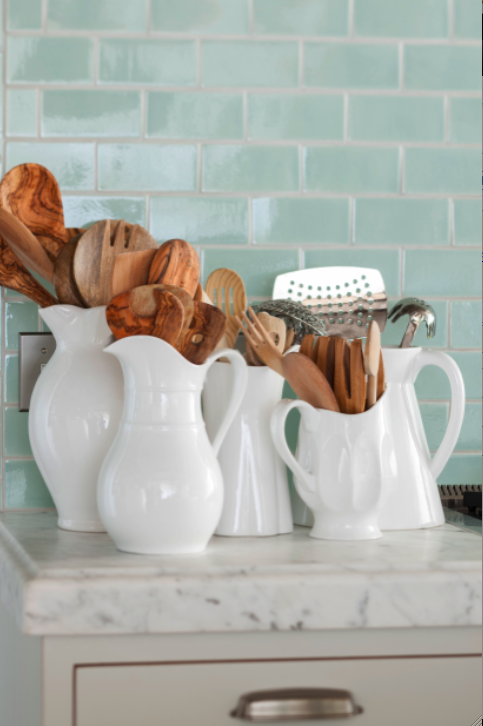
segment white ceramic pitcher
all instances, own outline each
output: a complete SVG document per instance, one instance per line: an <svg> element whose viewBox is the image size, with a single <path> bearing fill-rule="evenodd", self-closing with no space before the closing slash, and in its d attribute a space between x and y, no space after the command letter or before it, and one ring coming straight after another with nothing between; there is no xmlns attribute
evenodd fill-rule
<svg viewBox="0 0 483 726"><path fill-rule="evenodd" d="M388 429L394 438L398 484L379 513L378 522L381 530L416 529L432 527L443 524L445 520L436 480L444 468L456 445L464 417L465 403L465 389L461 372L452 358L444 353L415 347L403 349L396 347L384 347L383 352L387 387L384 396L388 403ZM431 458L418 403L414 388L414 383L421 369L429 364L440 367L448 376L451 388L451 408L448 426L442 442L436 454ZM301 426L299 433L297 458L301 463L315 443ZM294 509L296 523L312 526L313 516L304 505L297 504Z"/></svg>
<svg viewBox="0 0 483 726"><path fill-rule="evenodd" d="M117 357L122 366L125 388L125 403L119 431L102 467L99 477L98 496L99 513L106 529L120 550L143 554L169 554L201 552L205 548L218 523L223 505L223 484L221 471L216 456L223 439L244 395L246 384L246 365L240 353L231 349L212 352L203 365L193 365L165 341L149 336L133 336L117 341L106 349L106 358ZM212 442L208 439L201 411L201 392L208 369L220 355L230 359L234 373L233 384L225 415Z"/></svg>
<svg viewBox="0 0 483 726"><path fill-rule="evenodd" d="M270 433L270 417L275 406L281 399L284 380L280 375L266 366L247 366L248 384L242 403L230 427L218 454L218 460L222 470L225 488L224 506L216 534L226 536L269 536L291 532L293 528L286 467L274 447ZM213 438L226 409L233 378L232 366L223 362L217 362L211 367L203 393L203 408L209 437Z"/></svg>
<svg viewBox="0 0 483 726"><path fill-rule="evenodd" d="M105 456L114 439L121 416L124 396L121 366L117 360L104 354L103 349L113 338L105 318L105 307L85 309L69 305L56 305L40 310L40 314L53 333L57 346L54 355L39 377L31 397L29 423L29 435L33 455L58 510L58 526L64 529L89 532L101 532L105 531L98 515L96 493L98 475Z"/></svg>

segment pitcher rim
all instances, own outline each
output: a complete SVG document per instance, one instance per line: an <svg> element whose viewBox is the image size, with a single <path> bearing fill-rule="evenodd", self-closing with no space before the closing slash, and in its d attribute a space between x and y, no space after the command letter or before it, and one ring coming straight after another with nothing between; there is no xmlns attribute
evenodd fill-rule
<svg viewBox="0 0 483 726"><path fill-rule="evenodd" d="M117 344L123 343L125 341L133 338L139 341L149 340L158 342L154 345L161 344L167 348L171 349L181 360L185 364L192 367L195 370L201 370L206 364L206 360L201 364L197 364L193 363L187 359L172 345L161 339L151 335L132 335L120 339L116 339L103 349L104 352L117 357L116 353L109 349L113 347ZM220 350L220 357L223 357L223 351Z"/></svg>

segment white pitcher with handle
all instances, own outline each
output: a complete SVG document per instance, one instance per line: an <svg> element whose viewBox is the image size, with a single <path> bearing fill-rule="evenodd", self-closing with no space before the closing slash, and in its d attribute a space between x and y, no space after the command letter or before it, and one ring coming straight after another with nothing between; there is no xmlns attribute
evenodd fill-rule
<svg viewBox="0 0 483 726"><path fill-rule="evenodd" d="M384 397L387 401L388 420L387 425L395 442L395 460L397 475L397 483L378 515L378 523L381 530L408 530L440 526L445 520L436 479L440 475L454 450L463 422L465 406L465 388L461 373L457 365L451 357L442 352L413 347L402 349L395 347L384 347L383 351L386 379L386 390ZM451 410L447 429L437 453L431 458L418 403L414 388L414 383L421 369L429 365L437 366L447 374L451 388ZM315 445L314 439L301 424L296 459L303 465ZM294 523L312 526L314 520L311 512L295 493L296 500L294 508Z"/></svg>
<svg viewBox="0 0 483 726"><path fill-rule="evenodd" d="M124 378L124 408L118 432L100 471L98 487L98 508L104 526L120 550L140 554L172 554L200 552L204 550L218 523L223 505L223 480L217 457L218 450L244 396L247 378L245 361L238 351L227 349L212 352L203 365L195 365L187 360L173 347L164 341L151 336L132 336L117 341L105 350L106 358L114 356L121 362ZM220 357L228 357L232 364L233 380L226 412L211 443L208 438L201 410L201 394L208 368Z"/></svg>

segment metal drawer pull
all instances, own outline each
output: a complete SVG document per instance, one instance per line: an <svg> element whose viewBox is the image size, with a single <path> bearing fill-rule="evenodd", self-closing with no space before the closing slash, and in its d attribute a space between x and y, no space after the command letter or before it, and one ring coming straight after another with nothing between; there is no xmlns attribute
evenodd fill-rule
<svg viewBox="0 0 483 726"><path fill-rule="evenodd" d="M312 689L301 688L297 689L284 689L250 692L240 696L237 706L230 714L233 718L247 721L258 722L276 722L296 720L317 720L349 717L362 713L363 709L356 705L352 695L349 691L336 689Z"/></svg>

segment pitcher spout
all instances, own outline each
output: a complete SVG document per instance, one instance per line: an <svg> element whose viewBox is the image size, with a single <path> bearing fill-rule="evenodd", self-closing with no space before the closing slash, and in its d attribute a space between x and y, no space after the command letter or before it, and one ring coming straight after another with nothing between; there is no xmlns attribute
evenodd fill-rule
<svg viewBox="0 0 483 726"><path fill-rule="evenodd" d="M112 339L112 335L105 318L105 307L98 307L86 309L71 305L55 305L40 310L40 316L53 333L58 347L65 349L97 348L106 346Z"/></svg>

